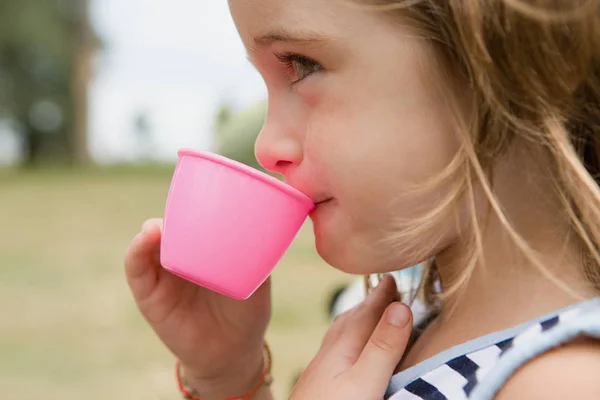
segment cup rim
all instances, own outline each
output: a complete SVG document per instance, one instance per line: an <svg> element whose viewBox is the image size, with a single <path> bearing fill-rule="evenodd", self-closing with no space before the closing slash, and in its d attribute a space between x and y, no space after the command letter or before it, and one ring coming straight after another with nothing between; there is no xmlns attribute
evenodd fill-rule
<svg viewBox="0 0 600 400"><path fill-rule="evenodd" d="M205 159L214 162L218 163L248 175L272 186L292 196L305 203L309 204L314 208L314 202L307 196L298 190L287 184L267 174L257 170L240 162L230 159L216 153L208 151L196 150L187 148L183 148L178 151L178 157L188 156Z"/></svg>

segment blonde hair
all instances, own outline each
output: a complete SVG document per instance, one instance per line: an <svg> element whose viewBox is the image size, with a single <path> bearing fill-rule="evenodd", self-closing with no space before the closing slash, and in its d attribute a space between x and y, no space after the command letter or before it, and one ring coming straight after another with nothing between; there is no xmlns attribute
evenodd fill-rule
<svg viewBox="0 0 600 400"><path fill-rule="evenodd" d="M517 247L543 274L565 290L571 291L563 282L542 265L534 250L514 228L506 217L494 193L491 179L494 162L506 152L510 144L520 138L549 164L554 195L559 199L571 229L571 237L581 244L585 275L593 287L600 290L600 192L598 184L600 177L600 0L359 0L361 6L397 15L412 24L434 47L441 64L446 66L448 76L458 75L470 86L474 105L468 121L456 120L462 127L462 147L445 172L428 184L433 185L451 179L456 183L438 207L421 217L400 235L407 236L434 230L438 221L452 212L450 205L457 204L459 198L468 200L473 228L471 240L473 250L464 272L443 295L452 294L467 281L476 265L483 262L482 227L475 212L474 181L482 188L491 210L502 224ZM433 285L438 276L434 264L424 270L421 294L430 304L439 300Z"/></svg>

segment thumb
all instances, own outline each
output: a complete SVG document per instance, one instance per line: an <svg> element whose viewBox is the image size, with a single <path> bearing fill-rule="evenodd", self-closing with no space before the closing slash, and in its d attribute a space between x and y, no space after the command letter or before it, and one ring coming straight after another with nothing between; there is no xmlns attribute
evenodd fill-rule
<svg viewBox="0 0 600 400"><path fill-rule="evenodd" d="M133 239L125 255L125 268L127 280L134 296L138 302L147 298L155 287L158 277L160 264L159 257L159 252L161 235L159 219L153 219L145 222L140 233Z"/></svg>
<svg viewBox="0 0 600 400"><path fill-rule="evenodd" d="M153 227L157 227L160 230L162 230L163 223L163 219L161 218L152 218L145 221L142 226L142 232L146 232L156 228Z"/></svg>
<svg viewBox="0 0 600 400"><path fill-rule="evenodd" d="M388 306L353 368L358 375L366 381L373 383L374 387L383 389L382 397L390 379L405 352L412 328L412 313L409 307L403 303L395 302Z"/></svg>

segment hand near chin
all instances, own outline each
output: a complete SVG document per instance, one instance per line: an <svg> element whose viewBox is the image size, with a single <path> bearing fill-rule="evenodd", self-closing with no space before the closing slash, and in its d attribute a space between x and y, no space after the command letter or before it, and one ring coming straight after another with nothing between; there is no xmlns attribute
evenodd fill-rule
<svg viewBox="0 0 600 400"><path fill-rule="evenodd" d="M380 400L384 397L389 381L404 353L410 336L412 325L412 315L408 306L397 302L396 286L393 278L387 275L374 292L369 295L363 303L336 318L323 341L319 352L301 376L291 395L289 400Z"/></svg>

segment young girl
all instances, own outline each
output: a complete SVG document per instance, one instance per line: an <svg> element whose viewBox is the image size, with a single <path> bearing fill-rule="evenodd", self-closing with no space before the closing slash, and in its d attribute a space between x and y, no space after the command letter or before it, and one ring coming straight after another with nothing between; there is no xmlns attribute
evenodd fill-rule
<svg viewBox="0 0 600 400"><path fill-rule="evenodd" d="M600 399L600 253L600 74L600 1L588 0L293 0L229 0L230 9L251 60L266 81L269 97L268 117L256 145L256 156L265 168L283 175L288 183L310 196L318 206L311 215L319 254L332 266L348 273L367 275L398 270L429 260L436 260L425 270L420 297L431 309L430 317L414 330L409 308L396 301L394 280L387 277L361 305L337 318L314 359L290 395L293 400L338 399ZM142 314L179 361L177 370L182 390L188 398L209 399L240 398L269 399L269 357L263 357L263 338L270 316L269 281L249 301L235 302L177 278L160 268L157 256L160 238L159 222L150 220L132 242L126 260L128 281Z"/></svg>

